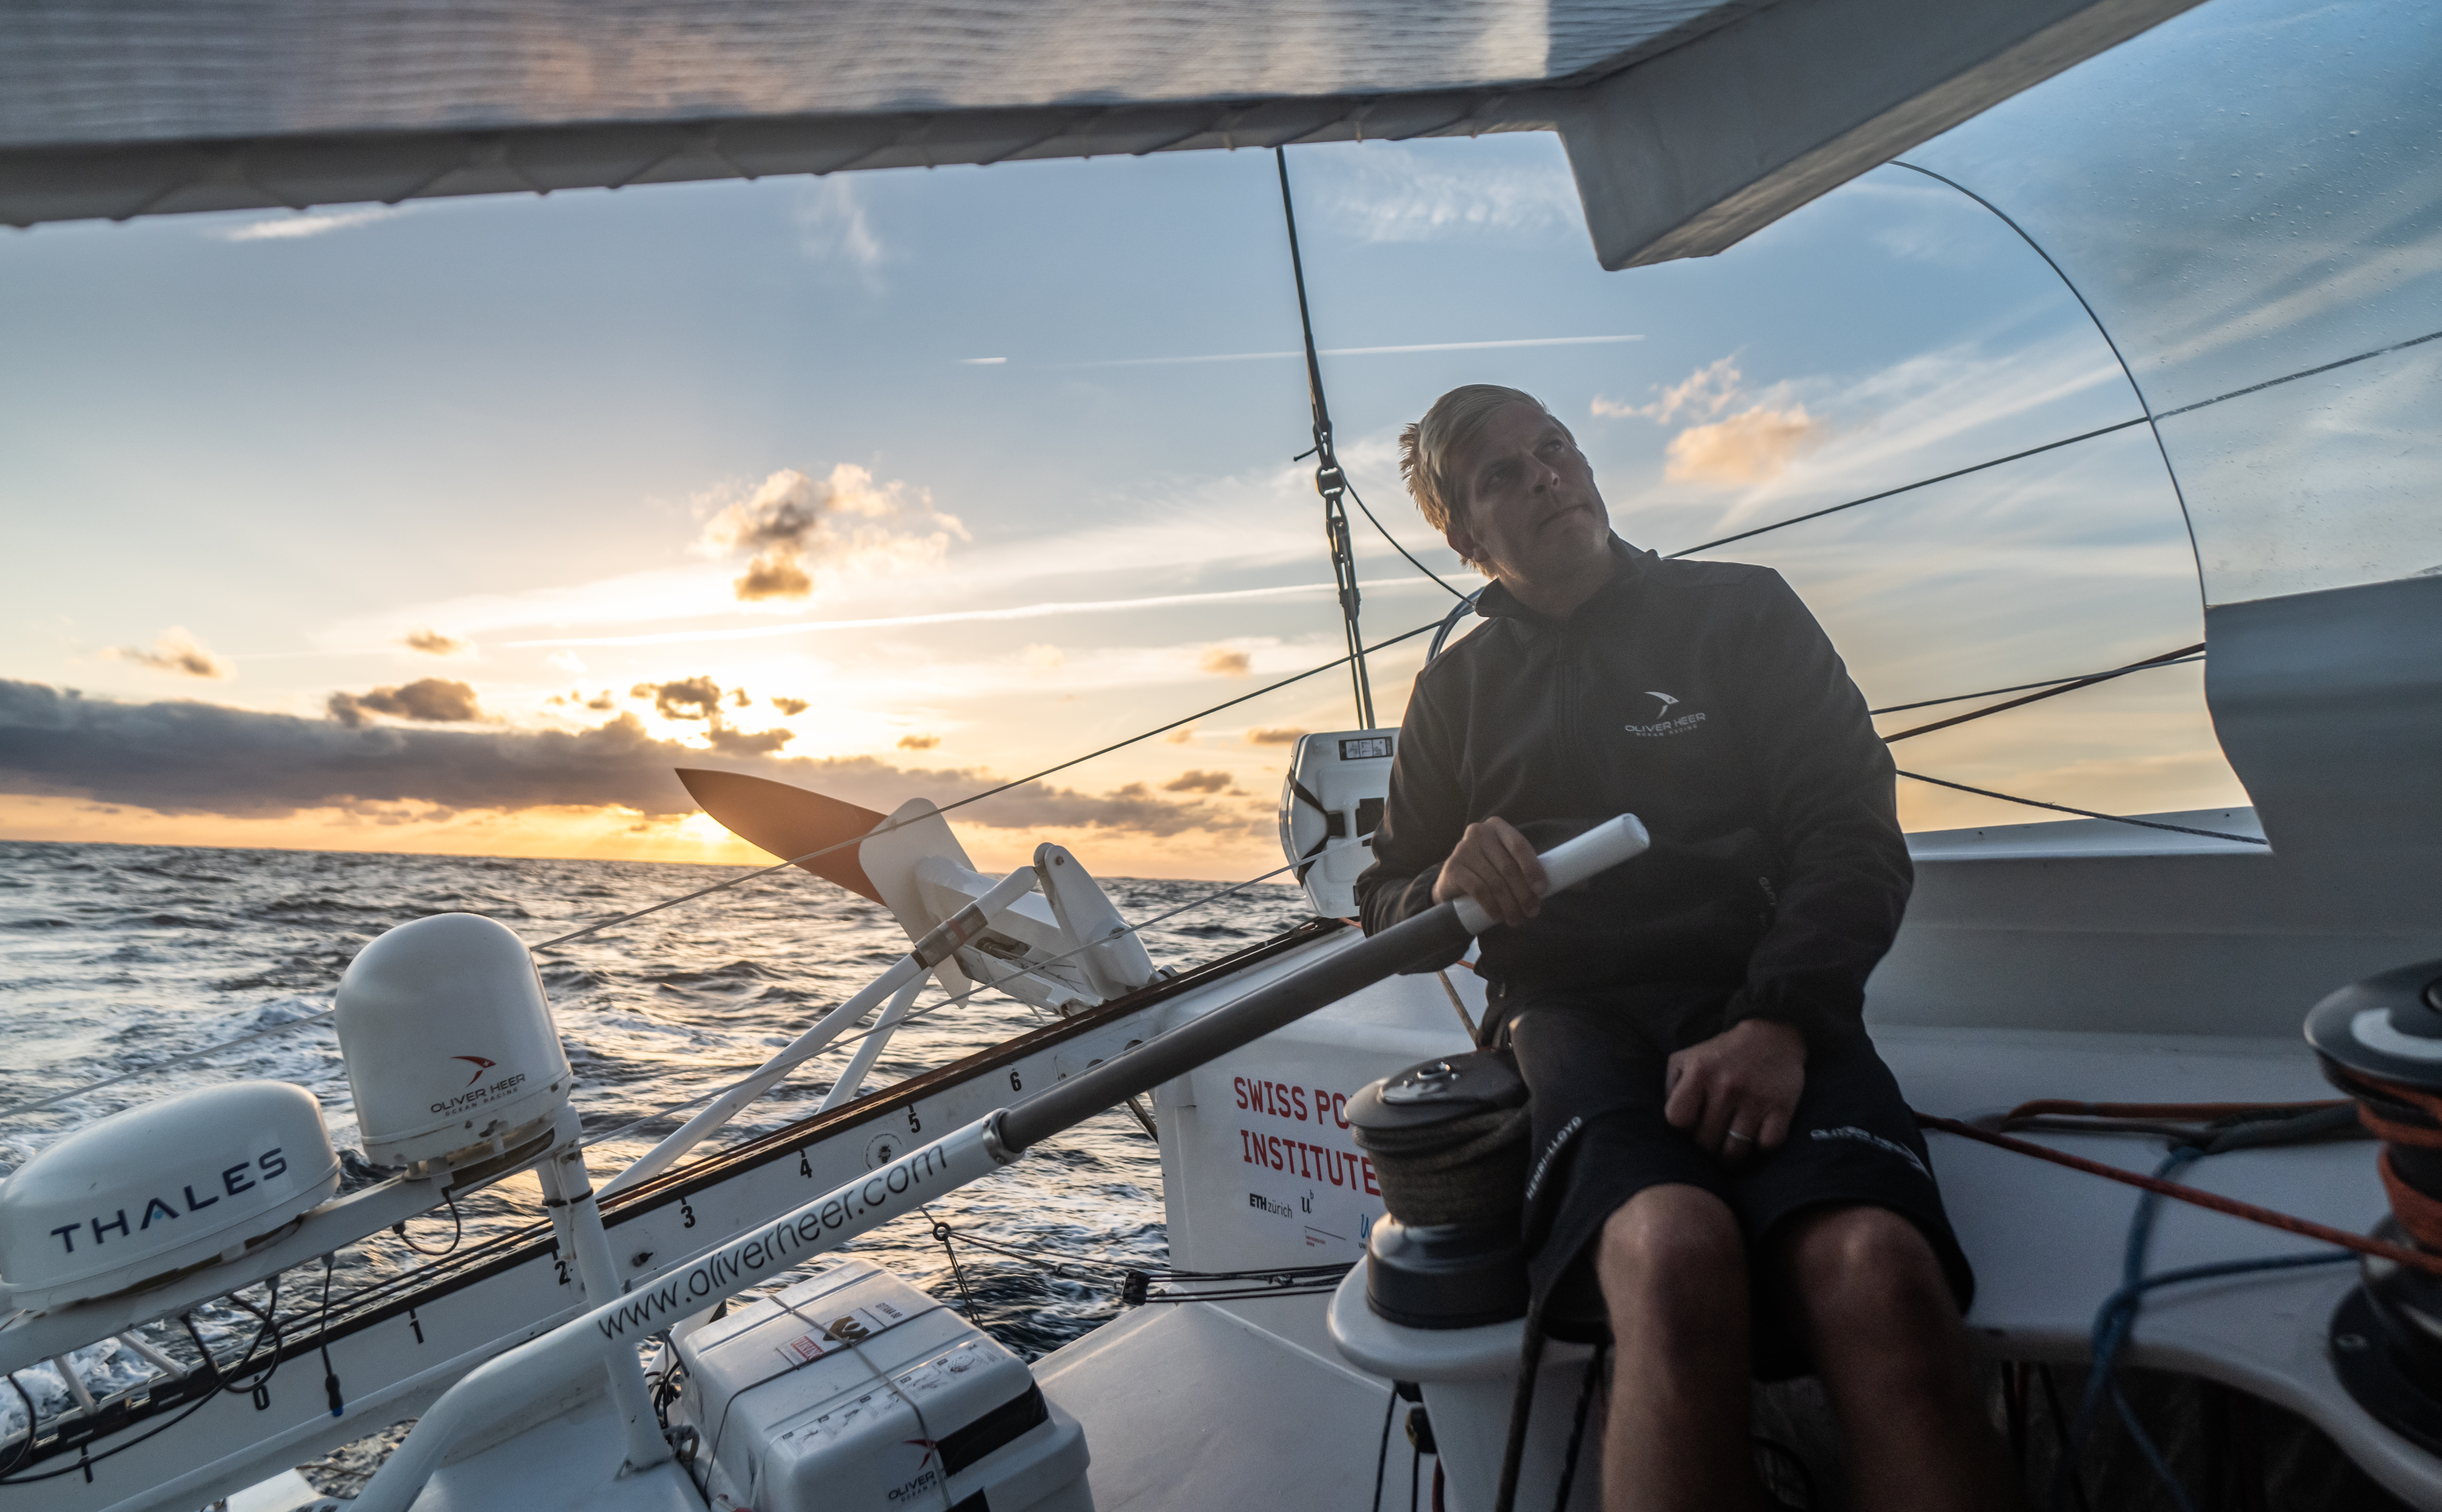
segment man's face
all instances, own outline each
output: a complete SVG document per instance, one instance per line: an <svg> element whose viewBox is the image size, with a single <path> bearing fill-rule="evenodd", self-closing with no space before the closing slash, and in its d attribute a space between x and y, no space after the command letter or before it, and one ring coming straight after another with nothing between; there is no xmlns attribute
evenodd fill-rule
<svg viewBox="0 0 2442 1512"><path fill-rule="evenodd" d="M1567 577L1573 560L1605 551L1610 530L1607 508L1594 482L1590 465L1563 426L1535 407L1523 403L1505 406L1454 460L1453 474L1464 492L1462 514L1446 533L1450 545L1464 556L1490 569L1494 576L1533 581Z"/></svg>

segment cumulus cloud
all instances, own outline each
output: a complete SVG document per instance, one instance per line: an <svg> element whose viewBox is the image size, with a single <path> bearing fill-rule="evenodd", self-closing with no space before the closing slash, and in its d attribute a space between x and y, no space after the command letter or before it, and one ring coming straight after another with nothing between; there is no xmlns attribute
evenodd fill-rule
<svg viewBox="0 0 2442 1512"><path fill-rule="evenodd" d="M470 643L437 631L429 628L419 628L401 638L400 644L410 649L427 654L447 657L473 649ZM580 671L584 668L580 662L570 670Z"/></svg>
<svg viewBox="0 0 2442 1512"><path fill-rule="evenodd" d="M1173 792L1219 793L1233 791L1234 783L1230 774L1218 771L1191 770L1160 787L1162 792Z"/></svg>
<svg viewBox="0 0 2442 1512"><path fill-rule="evenodd" d="M1667 425L1685 414L1692 418L1714 418L1741 395L1741 373L1733 356L1725 356L1698 369L1680 383L1667 388L1653 386L1658 397L1646 405L1632 405L1597 395L1592 402L1592 412L1598 417L1641 417Z"/></svg>
<svg viewBox="0 0 2442 1512"><path fill-rule="evenodd" d="M554 652L545 658L545 664L556 669L578 675L588 670L585 662L573 650L562 649Z"/></svg>
<svg viewBox="0 0 2442 1512"><path fill-rule="evenodd" d="M898 749L917 751L933 749L940 744L940 736L928 734L910 734L900 738L896 743Z"/></svg>
<svg viewBox="0 0 2442 1512"><path fill-rule="evenodd" d="M1667 447L1665 476L1667 481L1685 481L1727 487L1763 483L1782 474L1796 456L1822 442L1827 428L1799 404L1785 409L1774 409L1760 406L1711 424L1689 428L1673 437Z"/></svg>
<svg viewBox="0 0 2442 1512"><path fill-rule="evenodd" d="M818 575L932 566L945 556L952 538L970 538L960 520L933 507L929 491L911 488L900 480L878 485L867 468L843 463L819 481L793 468L775 471L741 498L738 485L726 485L697 497L698 509L713 512L695 543L698 554L718 558L746 554L750 560L732 587L737 599L743 602L811 597L818 586Z"/></svg>
<svg viewBox="0 0 2442 1512"><path fill-rule="evenodd" d="M631 688L631 698L653 698L657 713L666 719L687 720L718 720L723 690L711 677L700 675L692 678L669 681L659 683L639 683Z"/></svg>
<svg viewBox="0 0 2442 1512"><path fill-rule="evenodd" d="M1196 727L1191 723L1180 727L1166 734L1161 738L1164 743L1178 744L1188 744L1195 738Z"/></svg>
<svg viewBox="0 0 2442 1512"><path fill-rule="evenodd" d="M732 702L735 707L741 708L751 707L752 700L747 691L741 686L732 690Z"/></svg>
<svg viewBox="0 0 2442 1512"><path fill-rule="evenodd" d="M795 716L803 714L810 706L810 701L786 697L775 697L772 701L774 706L786 716Z"/></svg>
<svg viewBox="0 0 2442 1512"><path fill-rule="evenodd" d="M233 665L205 647L187 628L173 626L161 632L152 647L115 647L101 653L109 659L121 660L173 674L210 680L227 680L235 676Z"/></svg>
<svg viewBox="0 0 2442 1512"><path fill-rule="evenodd" d="M1245 732L1248 743L1258 745L1292 745L1310 732L1302 728L1285 727L1255 727Z"/></svg>
<svg viewBox="0 0 2442 1512"><path fill-rule="evenodd" d="M275 819L305 809L415 803L442 811L621 806L649 816L685 814L695 808L671 769L705 764L707 753L651 736L632 713L584 732L442 729L303 719L187 701L124 704L37 683L0 680L0 792L70 797L167 812ZM1106 829L1163 836L1196 830L1253 835L1270 825L1202 800L1165 798L1138 782L1100 795L1036 782L960 811L957 822L1024 831L1061 828ZM993 774L975 769L904 769L871 757L787 759L765 753L713 756L726 765L887 812L915 795L946 804L994 785Z"/></svg>
<svg viewBox="0 0 2442 1512"><path fill-rule="evenodd" d="M735 756L761 756L775 752L794 738L794 732L780 727L757 733L747 733L718 724L707 732L708 749L721 755Z"/></svg>
<svg viewBox="0 0 2442 1512"><path fill-rule="evenodd" d="M1199 658L1199 669L1204 672L1231 677L1244 677L1249 673L1251 663L1250 652L1218 647L1204 648Z"/></svg>
<svg viewBox="0 0 2442 1512"><path fill-rule="evenodd" d="M438 723L470 722L484 719L473 688L466 683L428 677L397 687L378 687L360 695L339 692L332 694L327 705L333 718L350 727L365 726L375 714L422 722Z"/></svg>
<svg viewBox="0 0 2442 1512"><path fill-rule="evenodd" d="M1596 417L1643 417L1660 425L1695 421L1670 439L1666 451L1665 480L1733 488L1767 482L1782 474L1798 455L1823 442L1829 427L1799 404L1748 394L1733 356L1724 356L1698 369L1674 386L1654 386L1655 399L1639 406L1596 395L1591 409ZM1724 416L1724 411L1743 400L1749 403L1746 409ZM1784 384L1766 392L1785 395Z"/></svg>

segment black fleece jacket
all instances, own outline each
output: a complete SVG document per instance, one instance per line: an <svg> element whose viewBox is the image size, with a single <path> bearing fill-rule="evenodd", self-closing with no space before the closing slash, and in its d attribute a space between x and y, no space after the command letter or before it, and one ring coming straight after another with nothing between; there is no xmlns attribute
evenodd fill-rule
<svg viewBox="0 0 2442 1512"><path fill-rule="evenodd" d="M1748 565L1665 560L1612 537L1615 575L1562 624L1533 614L1496 582L1478 600L1486 624L1421 673L1408 707L1372 865L1356 884L1365 927L1376 932L1429 906L1439 869L1469 823L1499 815L1542 849L1618 812L1636 812L1654 838L1650 851L1577 889L1548 900L1535 921L1485 934L1480 968L1509 1004L1540 987L1646 986L1730 990L1711 1032L1753 1016L1791 1023L1813 1042L1860 1022L1865 982L1898 931L1913 874L1895 811L1893 762L1869 723L1865 702L1815 620L1775 571Z"/></svg>

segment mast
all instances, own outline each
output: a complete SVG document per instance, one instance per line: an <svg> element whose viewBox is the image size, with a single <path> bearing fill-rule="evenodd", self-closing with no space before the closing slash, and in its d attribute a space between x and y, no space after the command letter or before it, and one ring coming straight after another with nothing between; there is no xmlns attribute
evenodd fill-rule
<svg viewBox="0 0 2442 1512"><path fill-rule="evenodd" d="M1361 603L1344 504L1346 478L1337 460L1303 277L1285 149L1274 148L1301 321L1312 411L1316 485L1324 504L1324 524L1343 623L1359 726L1370 730L1376 726L1359 624Z"/></svg>

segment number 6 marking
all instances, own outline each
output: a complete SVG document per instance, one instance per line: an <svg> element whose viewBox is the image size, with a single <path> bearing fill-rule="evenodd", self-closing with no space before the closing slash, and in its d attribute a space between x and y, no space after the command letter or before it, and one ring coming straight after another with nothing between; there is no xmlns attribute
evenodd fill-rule
<svg viewBox="0 0 2442 1512"><path fill-rule="evenodd" d="M1022 1090L1022 1084L1019 1073L1015 1067L1011 1067L1009 1074L1010 1083L1013 1090Z"/></svg>

